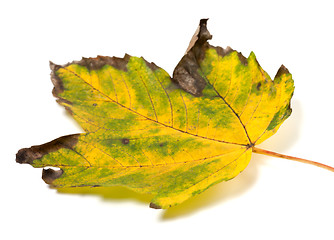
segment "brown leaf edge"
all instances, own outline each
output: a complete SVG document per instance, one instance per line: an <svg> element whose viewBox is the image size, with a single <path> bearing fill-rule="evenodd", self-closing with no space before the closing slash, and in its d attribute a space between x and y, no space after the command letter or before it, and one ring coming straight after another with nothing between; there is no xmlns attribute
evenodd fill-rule
<svg viewBox="0 0 334 240"><path fill-rule="evenodd" d="M16 155L16 162L22 164L28 164L32 165L34 160L41 159L45 155L49 154L49 153L57 151L62 148L72 149L77 143L79 134L73 134L71 135L63 136L56 139L47 143L40 145L31 146L30 148L24 148L20 149ZM42 175L42 179L48 184L52 184L53 181L58 178L63 174L63 170L43 169Z"/></svg>
<svg viewBox="0 0 334 240"><path fill-rule="evenodd" d="M179 62L175 68L173 72L173 81L180 85L182 89L191 94L198 97L202 95L202 90L206 87L206 82L203 78L198 72L199 67L198 60L201 56L204 51L209 47L207 41L212 38L212 36L207 29L207 19L201 19L200 22L199 27L196 31L198 33L196 37L196 32L192 39L186 53Z"/></svg>
<svg viewBox="0 0 334 240"><path fill-rule="evenodd" d="M62 80L58 77L56 73L59 69L64 68L72 64L77 64L86 67L91 70L99 69L106 65L109 65L123 71L128 71L127 66L129 60L131 56L127 54L122 58L102 56L98 56L94 58L83 58L79 61L75 61L68 63L64 65L57 65L50 61L51 76L51 80L54 86L52 93L57 99L58 104L65 103L68 105L72 105L72 103L64 98L60 97L60 95L65 89ZM63 136L44 144L32 146L29 148L23 148L18 151L16 155L16 162L22 164L28 164L33 165L35 160L41 159L45 155L49 153L54 152L62 148L66 148L71 149L75 146L78 141L79 134L73 134L71 135ZM46 169L44 167L42 174L42 179L48 184L52 186L52 182L63 174L63 170L61 168L60 170ZM160 68L156 64L152 62L148 62L143 58L147 66L153 70ZM72 115L72 110L68 107L64 106L67 111Z"/></svg>
<svg viewBox="0 0 334 240"><path fill-rule="evenodd" d="M179 85L185 91L197 97L202 96L202 92L206 85L206 81L199 73L200 65L199 63L204 59L205 55L207 49L211 48L215 49L220 56L224 56L234 51L237 52L238 56L240 60L244 65L248 65L247 58L240 53L234 50L230 47L225 48L212 46L208 42L208 40L212 39L212 35L210 33L207 28L207 23L208 19L201 19L199 25L199 26L191 40L187 50L185 54L175 68L173 72L173 76L172 80Z"/></svg>

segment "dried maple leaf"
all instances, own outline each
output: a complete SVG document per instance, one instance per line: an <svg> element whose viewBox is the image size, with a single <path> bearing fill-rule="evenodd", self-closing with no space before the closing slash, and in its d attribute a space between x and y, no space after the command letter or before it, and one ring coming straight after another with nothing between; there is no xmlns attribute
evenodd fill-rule
<svg viewBox="0 0 334 240"><path fill-rule="evenodd" d="M57 171L51 169L43 170L43 179L47 183L56 188L84 186L125 186L139 193L149 193L154 195L150 206L154 208L166 208L179 204L215 184L235 177L248 165L252 151L272 155L276 154L253 147L275 133L284 120L291 114L290 102L294 89L292 77L288 70L282 65L273 81L258 63L253 52L248 58L230 48L213 47L206 42L212 38L206 27L207 19L202 19L185 55L176 67L172 78L162 69L144 59L127 55L123 58L107 57L87 58L61 66L51 63L53 92L59 104L65 107L84 130L85 134L77 134L61 137L45 144L22 149L17 154L17 162L30 164L34 167L59 167Z"/></svg>

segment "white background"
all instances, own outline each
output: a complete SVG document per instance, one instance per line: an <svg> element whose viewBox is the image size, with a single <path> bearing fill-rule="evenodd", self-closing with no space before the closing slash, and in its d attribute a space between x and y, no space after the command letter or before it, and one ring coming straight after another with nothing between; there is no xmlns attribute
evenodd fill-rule
<svg viewBox="0 0 334 240"><path fill-rule="evenodd" d="M258 147L334 165L333 140L334 39L333 34L334 15L331 1L204 1L48 1L12 1L0 2L1 137L0 212L1 225L0 239L145 239L334 239L333 227L334 219L334 173L315 167L291 161L253 154L251 162L245 171L233 180L219 184L183 204L165 211L148 208L150 197L140 196L124 189L101 190L93 189L90 195L87 189L75 190L71 193L61 193L49 188L41 179L41 170L15 163L15 154L21 148L44 143L60 136L82 131L55 101L51 93L53 87L49 77L49 60L61 64L87 57L101 55L122 57L126 53L136 56L143 56L172 74L173 69L184 53L200 19L209 17L208 28L213 36L212 45L230 46L247 56L253 50L262 66L273 78L282 62L294 76L296 90L292 101L293 113L277 134Z"/></svg>

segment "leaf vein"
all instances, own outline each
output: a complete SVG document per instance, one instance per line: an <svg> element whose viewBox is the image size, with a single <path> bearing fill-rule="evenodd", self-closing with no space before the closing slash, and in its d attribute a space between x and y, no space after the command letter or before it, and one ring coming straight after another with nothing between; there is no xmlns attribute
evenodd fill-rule
<svg viewBox="0 0 334 240"><path fill-rule="evenodd" d="M160 80L157 76L155 72L155 71L152 70L153 73L155 77L164 91L168 99L170 105L171 117L171 125L172 123L171 127L175 126L174 125L173 109L172 103L170 97L165 88Z"/></svg>
<svg viewBox="0 0 334 240"><path fill-rule="evenodd" d="M205 78L207 83L211 86L216 93L218 97L220 97L231 110L233 113L238 119L240 123L243 128L246 135L248 139L249 143L251 143L251 140L249 136L245 126L241 120L239 116L232 107L226 100L223 96L220 95L220 94L215 87L214 87L203 73L202 68L201 70L201 66L198 62L199 70L200 70L202 74L201 75Z"/></svg>
<svg viewBox="0 0 334 240"><path fill-rule="evenodd" d="M208 140L229 144L241 146L247 146L246 144L242 144L233 142L229 142L216 139L208 138L207 138L203 136L197 136L181 129L173 128L167 125L157 121L139 113L132 109L123 105L122 104L115 101L106 95L102 92L95 88L90 84L83 79L75 73L72 71L63 67L61 68L63 68L71 73L80 79L85 83L95 90L99 92L99 93L107 98L112 102L120 106L121 107L126 109L132 112L137 115L141 116L149 120L157 123L165 127L170 128L174 130L178 131L182 133L190 135ZM183 100L181 90L180 93ZM184 100L183 99L184 104L185 104ZM186 117L187 119L189 118L187 117Z"/></svg>
<svg viewBox="0 0 334 240"><path fill-rule="evenodd" d="M149 99L154 113L156 121L158 122L158 118L156 110L152 100L152 98L149 92L146 84L138 70L139 69L135 69L144 86Z"/></svg>

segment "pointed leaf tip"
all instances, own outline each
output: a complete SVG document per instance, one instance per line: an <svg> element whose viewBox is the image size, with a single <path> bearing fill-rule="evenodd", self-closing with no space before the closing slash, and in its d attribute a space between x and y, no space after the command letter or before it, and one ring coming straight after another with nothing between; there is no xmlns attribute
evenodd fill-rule
<svg viewBox="0 0 334 240"><path fill-rule="evenodd" d="M22 148L24 149L20 149L16 155L16 162L22 164L32 164L35 159L43 157L42 156L41 152L35 151L31 148Z"/></svg>
<svg viewBox="0 0 334 240"><path fill-rule="evenodd" d="M51 153L49 152L54 152L62 148L72 149L76 144L78 140L78 134L72 134L74 135L69 135L61 137L47 143L40 145L33 146L29 148L26 148L20 149L16 155L16 162L23 164L21 163L33 164L34 160L42 158L45 155Z"/></svg>
<svg viewBox="0 0 334 240"><path fill-rule="evenodd" d="M208 40L212 39L212 35L210 33L207 28L207 23L208 19L201 19L200 22L199 27L200 27L198 35L198 41L201 43L203 43L207 41Z"/></svg>
<svg viewBox="0 0 334 240"><path fill-rule="evenodd" d="M50 69L54 72L58 70L58 69L62 67L63 66L53 63L55 62L49 61L49 65Z"/></svg>
<svg viewBox="0 0 334 240"><path fill-rule="evenodd" d="M210 33L207 28L207 19L201 19L199 26L191 40L186 53L175 68L173 74L173 78L174 82L178 83L181 88L185 91L197 97L201 96L202 92L206 85L206 82L202 76L198 72L199 69L198 60L204 58L205 51L208 47L207 40L212 39L212 35Z"/></svg>
<svg viewBox="0 0 334 240"><path fill-rule="evenodd" d="M239 52L238 53L238 57L241 63L245 66L249 65L248 64L248 61L246 57L241 54L243 53Z"/></svg>
<svg viewBox="0 0 334 240"><path fill-rule="evenodd" d="M152 202L151 202L149 206L150 208L157 209L162 209L162 207Z"/></svg>
<svg viewBox="0 0 334 240"><path fill-rule="evenodd" d="M290 74L289 70L282 64L275 76L275 78L279 78L281 76L285 74Z"/></svg>
<svg viewBox="0 0 334 240"><path fill-rule="evenodd" d="M51 70L53 70L53 68L54 68L56 64L55 64L51 61L49 61L49 65Z"/></svg>

